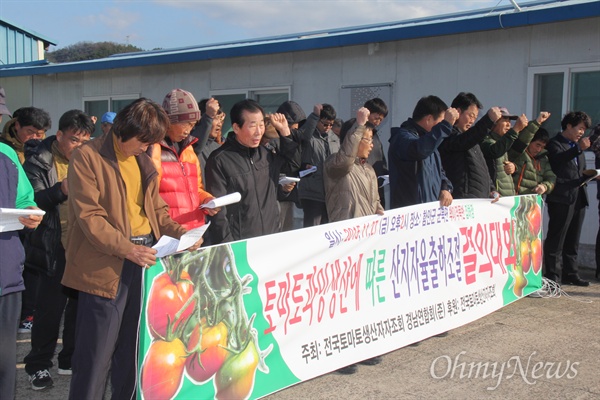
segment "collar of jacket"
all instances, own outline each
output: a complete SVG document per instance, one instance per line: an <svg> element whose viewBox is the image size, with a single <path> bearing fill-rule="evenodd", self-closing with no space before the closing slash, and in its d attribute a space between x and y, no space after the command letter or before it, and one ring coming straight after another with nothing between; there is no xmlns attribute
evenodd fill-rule
<svg viewBox="0 0 600 400"><path fill-rule="evenodd" d="M7 122L2 132L2 137L14 147L17 150L24 152L24 144L20 142L16 136L16 133L14 129L14 126L17 120L15 117Z"/></svg>
<svg viewBox="0 0 600 400"><path fill-rule="evenodd" d="M565 143L571 146L577 143L570 140L563 136L562 132L557 135L557 140L561 142Z"/></svg>
<svg viewBox="0 0 600 400"><path fill-rule="evenodd" d="M490 130L489 132L489 136L493 138L496 141L500 140L503 136L505 136L510 132L508 131L504 134L506 135L502 135L502 136Z"/></svg>
<svg viewBox="0 0 600 400"><path fill-rule="evenodd" d="M236 136L234 132L230 132L227 137L227 143L237 152L245 156L252 158L256 154L257 150L260 146L256 148L252 148L245 146L238 141L235 136Z"/></svg>
<svg viewBox="0 0 600 400"><path fill-rule="evenodd" d="M110 131L93 140L92 140L82 146L90 145L95 148L102 157L106 158L109 162L117 171L120 176L120 172L114 146L113 133L111 129ZM158 175L153 162L149 155L145 152L142 152L141 154L135 157L140 168L144 193L148 184L148 183Z"/></svg>
<svg viewBox="0 0 600 400"><path fill-rule="evenodd" d="M180 142L179 143L179 154L181 154L185 148L197 142L199 140L198 139L190 134L185 139ZM174 152L175 152L175 148L171 145L171 140L167 141L167 136L165 136L165 140L164 138L160 143L161 147L169 149Z"/></svg>
<svg viewBox="0 0 600 400"><path fill-rule="evenodd" d="M403 128L416 134L420 137L421 136L427 134L427 131L419 125L412 118L408 118L405 122L401 124L401 128Z"/></svg>

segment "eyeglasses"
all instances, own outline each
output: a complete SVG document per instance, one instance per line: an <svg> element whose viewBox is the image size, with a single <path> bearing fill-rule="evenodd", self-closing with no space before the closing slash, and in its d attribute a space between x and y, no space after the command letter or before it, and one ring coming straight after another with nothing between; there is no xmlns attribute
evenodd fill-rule
<svg viewBox="0 0 600 400"><path fill-rule="evenodd" d="M332 127L334 125L334 121L320 120L320 123L325 127Z"/></svg>
<svg viewBox="0 0 600 400"><path fill-rule="evenodd" d="M362 137L361 140L367 143L372 143L373 141L373 139L372 138Z"/></svg>
<svg viewBox="0 0 600 400"><path fill-rule="evenodd" d="M196 123L196 121L190 121L186 122L180 122L176 124L186 128L186 127L192 129L195 127Z"/></svg>
<svg viewBox="0 0 600 400"><path fill-rule="evenodd" d="M43 139L46 132L46 129L42 129L38 130L33 127L28 127L24 129L25 134L32 137L32 138L39 139Z"/></svg>

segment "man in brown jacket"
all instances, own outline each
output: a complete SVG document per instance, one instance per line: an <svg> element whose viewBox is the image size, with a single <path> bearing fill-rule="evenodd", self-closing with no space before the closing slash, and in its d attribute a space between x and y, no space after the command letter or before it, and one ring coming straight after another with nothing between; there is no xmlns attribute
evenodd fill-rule
<svg viewBox="0 0 600 400"><path fill-rule="evenodd" d="M155 169L151 159L145 152L149 146L163 139L169 126L169 119L161 106L142 97L129 105L117 114L111 131L81 147L71 158L68 175L69 196L68 201L69 225L66 254L66 266L62 284L80 291L76 328L75 349L72 359L73 376L71 382L69 399L103 399L107 375L110 368L113 398L132 398L136 388L136 356L138 325L141 308L142 268L150 268L156 261L153 243L163 235L180 238L186 230L170 218L167 205L159 196ZM189 250L195 250L202 243L201 239Z"/></svg>

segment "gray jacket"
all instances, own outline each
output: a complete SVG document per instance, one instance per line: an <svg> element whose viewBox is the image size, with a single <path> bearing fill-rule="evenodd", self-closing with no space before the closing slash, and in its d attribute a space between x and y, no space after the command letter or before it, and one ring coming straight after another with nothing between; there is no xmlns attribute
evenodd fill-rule
<svg viewBox="0 0 600 400"><path fill-rule="evenodd" d="M356 156L365 127L354 124L345 138L339 151L327 158L324 164L324 179L326 204L330 222L345 220L383 212L383 208L379 200L379 194L376 174L372 166L367 163L365 159L360 159Z"/></svg>
<svg viewBox="0 0 600 400"><path fill-rule="evenodd" d="M325 202L325 193L323 175L323 165L326 159L331 155L337 153L340 147L339 139L330 129L325 135L321 135L317 129L305 129L299 131L298 138L301 144L302 153L301 160L301 171L307 165L317 166L317 171L302 178L298 186L299 194L299 198L323 202ZM316 125L319 118L316 114L311 113L303 127L309 128Z"/></svg>

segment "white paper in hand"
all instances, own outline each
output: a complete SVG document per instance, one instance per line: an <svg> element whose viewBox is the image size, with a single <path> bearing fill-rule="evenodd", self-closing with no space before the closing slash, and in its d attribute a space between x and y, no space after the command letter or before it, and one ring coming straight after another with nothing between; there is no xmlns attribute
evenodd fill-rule
<svg viewBox="0 0 600 400"><path fill-rule="evenodd" d="M378 176L379 179L380 177L383 181L381 185L379 186L380 188L384 186L389 184L389 175L381 175L383 176Z"/></svg>
<svg viewBox="0 0 600 400"><path fill-rule="evenodd" d="M45 211L37 209L22 209L4 208L0 208L0 232L4 232L20 230L24 228L24 225L19 222L18 217L24 216L26 217L30 215L39 215L43 216L45 213Z"/></svg>
<svg viewBox="0 0 600 400"><path fill-rule="evenodd" d="M166 235L163 235L157 243L152 247L158 251L157 252L156 257L161 258L187 249L196 243L203 235L210 225L210 221L209 223L197 228L191 230L187 232L179 240Z"/></svg>
<svg viewBox="0 0 600 400"><path fill-rule="evenodd" d="M197 228L188 231L180 238L178 247L177 248L177 252L182 251L187 249L196 243L203 235L206 231L210 225L210 221L209 223Z"/></svg>
<svg viewBox="0 0 600 400"><path fill-rule="evenodd" d="M316 166L312 166L311 168L304 170L300 171L299 174L300 178L302 178L317 171L317 167Z"/></svg>
<svg viewBox="0 0 600 400"><path fill-rule="evenodd" d="M201 205L200 208L216 208L220 207L239 202L241 199L241 195L238 191L230 194L216 198L206 203Z"/></svg>
<svg viewBox="0 0 600 400"><path fill-rule="evenodd" d="M287 185L287 184L300 182L300 178L283 176L284 177L279 178L279 182L278 180L279 185Z"/></svg>

